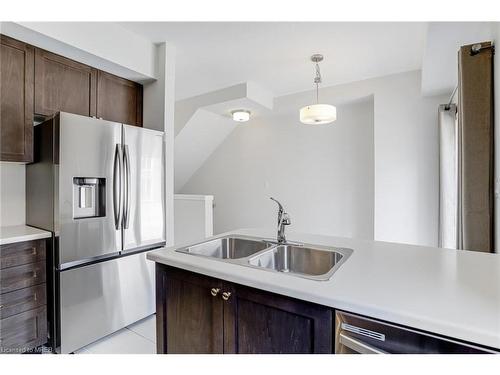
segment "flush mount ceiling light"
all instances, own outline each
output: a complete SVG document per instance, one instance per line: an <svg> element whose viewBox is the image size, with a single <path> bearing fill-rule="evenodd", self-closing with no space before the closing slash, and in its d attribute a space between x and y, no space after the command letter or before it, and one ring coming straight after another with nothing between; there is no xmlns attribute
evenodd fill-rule
<svg viewBox="0 0 500 375"><path fill-rule="evenodd" d="M332 122L336 120L337 116L336 111L336 107L332 105L319 103L319 85L322 81L319 64L323 59L323 55L319 54L315 54L311 56L311 61L315 63L316 75L314 79L314 83L316 84L316 104L309 105L300 109L300 121L305 124L310 124L314 125L327 124Z"/></svg>
<svg viewBox="0 0 500 375"><path fill-rule="evenodd" d="M236 110L231 112L233 120L239 122L245 122L249 120L250 118L250 111L246 110Z"/></svg>

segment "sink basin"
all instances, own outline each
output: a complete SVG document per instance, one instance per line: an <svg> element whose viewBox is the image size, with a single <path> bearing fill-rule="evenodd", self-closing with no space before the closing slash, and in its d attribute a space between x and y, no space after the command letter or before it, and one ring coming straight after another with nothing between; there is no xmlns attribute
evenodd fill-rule
<svg viewBox="0 0 500 375"><path fill-rule="evenodd" d="M328 280L340 265L350 254L353 251L349 249L322 249L302 246L288 245L279 245L249 259L248 263L252 266L280 272L288 273L307 278L321 280Z"/></svg>
<svg viewBox="0 0 500 375"><path fill-rule="evenodd" d="M223 237L206 242L179 249L175 251L196 255L221 259L237 259L247 257L265 249L270 247L271 245L263 240L242 238L238 237Z"/></svg>
<svg viewBox="0 0 500 375"><path fill-rule="evenodd" d="M187 254L211 258L215 260L272 272L277 272L318 281L329 280L333 274L354 250L343 248L334 248L316 245L308 245L293 243L278 244L268 239L240 236L227 236L210 240L197 244L177 249L174 251Z"/></svg>

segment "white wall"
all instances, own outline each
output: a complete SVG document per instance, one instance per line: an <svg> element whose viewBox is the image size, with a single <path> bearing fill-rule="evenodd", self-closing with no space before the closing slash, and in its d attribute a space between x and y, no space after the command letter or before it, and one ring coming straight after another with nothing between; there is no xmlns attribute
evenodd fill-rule
<svg viewBox="0 0 500 375"><path fill-rule="evenodd" d="M498 50L500 43L500 23L494 23L493 40L498 51L494 57L494 106L495 110L494 117L494 142L496 146L495 151L494 163L495 167L495 202L494 200L495 218L494 222L495 228L495 248L497 253L500 253L500 151L499 147L500 143L500 57Z"/></svg>
<svg viewBox="0 0 500 375"><path fill-rule="evenodd" d="M113 22L1 22L1 32L12 37L83 63L128 79L140 82L150 81L155 78L155 47L153 43Z"/></svg>
<svg viewBox="0 0 500 375"><path fill-rule="evenodd" d="M156 47L155 75L158 77L157 80L144 86L143 123L144 127L165 132L164 142L165 146L165 176L166 240L168 246L174 245L174 203L173 199L174 191L174 135L175 89L175 47L160 42Z"/></svg>
<svg viewBox="0 0 500 375"><path fill-rule="evenodd" d="M248 226L273 226L275 213L272 204L264 202L267 195L274 194L283 199L295 222L291 229L359 237L373 237L378 240L437 246L438 204L438 150L437 113L438 105L449 100L447 95L422 98L420 94L420 71L414 71L342 85L323 88L320 94L322 100L340 106L338 121L327 130L300 126L298 119L298 109L314 99L311 91L280 97L275 100L275 111L271 116L250 122L237 130L228 138L186 185L181 193L214 194L217 203L215 209L215 231ZM343 104L373 95L373 144L369 146L354 129L347 131L341 126L344 120L359 124L363 112L354 109L358 104L349 105L344 110ZM327 151L315 146L315 137L323 131L338 135L331 142L339 147L338 159ZM369 210L369 198L357 207L358 212L352 212L351 202L360 196L364 196L373 184L373 210ZM337 174L336 184L326 194L318 180L331 172ZM373 175L365 170L364 180L357 180L363 168L355 163L375 164ZM366 230L367 222L360 218L361 211L366 209L364 217L373 216L371 231ZM318 217L324 219L333 214L337 221L324 224ZM307 162L311 152L322 164ZM367 147L373 147L374 158L367 160ZM348 180L346 174L355 164L358 169ZM274 177L276 173L287 178L283 181ZM319 203L321 198L328 199L329 204ZM309 210L300 206L305 199ZM362 149L359 142L365 142ZM319 144L324 146L322 138Z"/></svg>
<svg viewBox="0 0 500 375"><path fill-rule="evenodd" d="M174 187L176 192L180 191L185 184L218 146L223 143L227 136L236 128L237 124L231 119L211 112L204 109L198 109L183 128L176 136L174 145L175 149L175 172L174 176L175 182Z"/></svg>
<svg viewBox="0 0 500 375"><path fill-rule="evenodd" d="M298 231L373 239L373 102L371 96L360 102L338 107L339 120L332 126L308 127L296 123L297 111L290 111L287 100L275 104L273 115L260 117L239 126L212 155L183 189L183 193L206 193L216 195L216 204L214 212L215 233L243 227L275 227L277 207L268 197L272 196L280 200L291 215L294 230Z"/></svg>
<svg viewBox="0 0 500 375"><path fill-rule="evenodd" d="M0 226L20 225L25 223L25 165L16 163L0 162Z"/></svg>
<svg viewBox="0 0 500 375"><path fill-rule="evenodd" d="M449 101L449 95L422 97L420 93L420 72L413 72L379 80L375 89L375 239L380 240L434 246L438 245L438 228L439 161L438 153L439 147L437 124L438 105Z"/></svg>
<svg viewBox="0 0 500 375"><path fill-rule="evenodd" d="M460 47L464 45L492 40L494 22L431 22L428 25L425 49L422 61L422 95L451 94L458 82L458 66L457 57Z"/></svg>
<svg viewBox="0 0 500 375"><path fill-rule="evenodd" d="M213 235L213 196L207 195L188 195L174 194L175 220L175 245L179 245L197 242Z"/></svg>

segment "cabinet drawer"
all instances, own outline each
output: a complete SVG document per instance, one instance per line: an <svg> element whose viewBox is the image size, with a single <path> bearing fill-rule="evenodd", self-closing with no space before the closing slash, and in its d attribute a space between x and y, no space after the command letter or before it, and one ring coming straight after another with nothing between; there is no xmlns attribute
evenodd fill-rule
<svg viewBox="0 0 500 375"><path fill-rule="evenodd" d="M1 294L44 283L46 278L45 265L45 261L40 262L38 262L20 266L7 268L2 270L0 279L1 283L0 290Z"/></svg>
<svg viewBox="0 0 500 375"><path fill-rule="evenodd" d="M47 314L46 305L41 307L0 320L1 331L0 332L0 352L5 353L21 353L46 343L47 341Z"/></svg>
<svg viewBox="0 0 500 375"><path fill-rule="evenodd" d="M4 319L13 315L37 308L46 304L46 284L41 284L36 286L22 289L0 295L0 319Z"/></svg>
<svg viewBox="0 0 500 375"><path fill-rule="evenodd" d="M32 240L34 241L29 241L10 244L0 246L0 269L22 265L41 261L46 258L46 240Z"/></svg>

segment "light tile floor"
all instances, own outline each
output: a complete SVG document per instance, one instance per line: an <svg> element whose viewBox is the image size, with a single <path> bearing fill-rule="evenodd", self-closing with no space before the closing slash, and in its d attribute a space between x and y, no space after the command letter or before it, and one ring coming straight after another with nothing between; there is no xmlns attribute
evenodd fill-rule
<svg viewBox="0 0 500 375"><path fill-rule="evenodd" d="M114 333L103 338L76 351L75 354L156 354L156 327L155 314L144 319Z"/></svg>

